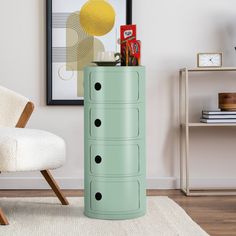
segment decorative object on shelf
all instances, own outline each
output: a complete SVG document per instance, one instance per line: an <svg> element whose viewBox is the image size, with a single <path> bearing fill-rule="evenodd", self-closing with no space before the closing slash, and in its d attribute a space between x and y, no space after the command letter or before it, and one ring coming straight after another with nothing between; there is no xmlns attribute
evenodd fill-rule
<svg viewBox="0 0 236 236"><path fill-rule="evenodd" d="M144 215L146 211L145 158L145 71L144 67L98 67L94 66L85 68L85 104L84 119L85 123L84 132L84 157L85 215L89 217L103 219L126 219L138 217Z"/></svg>
<svg viewBox="0 0 236 236"><path fill-rule="evenodd" d="M140 66L141 64L141 42L140 40L136 40L136 25L122 25L120 30L121 56L121 66Z"/></svg>
<svg viewBox="0 0 236 236"><path fill-rule="evenodd" d="M218 98L219 108L222 110L206 110L202 111L202 116L200 120L200 122L207 123L212 123L210 124L216 123L214 124L223 123L236 123L236 93L220 93L218 94Z"/></svg>
<svg viewBox="0 0 236 236"><path fill-rule="evenodd" d="M83 105L83 68L88 65L94 60L94 56L97 52L110 51L115 51L119 48L118 41L120 25L132 23L132 0L111 0L107 1L103 0L47 0L47 88L47 105Z"/></svg>
<svg viewBox="0 0 236 236"><path fill-rule="evenodd" d="M200 67L209 67L207 68L216 67L222 67L222 55L224 54L220 53L198 53L197 56L197 66Z"/></svg>
<svg viewBox="0 0 236 236"><path fill-rule="evenodd" d="M218 96L219 108L224 111L236 111L236 93L219 93Z"/></svg>

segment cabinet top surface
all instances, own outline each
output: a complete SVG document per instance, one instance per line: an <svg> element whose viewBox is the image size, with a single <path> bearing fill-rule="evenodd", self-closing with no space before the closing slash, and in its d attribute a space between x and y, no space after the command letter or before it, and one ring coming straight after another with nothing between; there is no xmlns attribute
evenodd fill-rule
<svg viewBox="0 0 236 236"><path fill-rule="evenodd" d="M143 70L146 68L143 66L88 66L84 68L86 69L84 70L88 70L92 71L90 70L99 71L132 71Z"/></svg>
<svg viewBox="0 0 236 236"><path fill-rule="evenodd" d="M180 71L183 72L187 71L190 72L200 72L215 71L236 71L236 67L208 67L208 68L206 67L204 68L181 68Z"/></svg>

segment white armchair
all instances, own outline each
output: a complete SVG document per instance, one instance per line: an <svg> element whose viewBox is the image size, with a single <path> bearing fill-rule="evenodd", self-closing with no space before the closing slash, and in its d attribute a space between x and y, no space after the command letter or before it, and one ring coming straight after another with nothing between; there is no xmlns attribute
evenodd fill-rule
<svg viewBox="0 0 236 236"><path fill-rule="evenodd" d="M62 166L65 161L65 143L63 139L51 133L44 131L32 129L23 129L28 121L34 109L34 105L26 98L10 90L0 86L0 172L33 171L40 171L63 205L67 205L69 204L56 182L53 178L48 169L54 169ZM7 225L8 221L1 208L0 209L0 224Z"/></svg>

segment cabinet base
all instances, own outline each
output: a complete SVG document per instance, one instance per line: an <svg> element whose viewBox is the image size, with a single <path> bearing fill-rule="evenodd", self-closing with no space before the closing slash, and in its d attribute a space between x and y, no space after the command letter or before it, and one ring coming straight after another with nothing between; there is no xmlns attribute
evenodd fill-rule
<svg viewBox="0 0 236 236"><path fill-rule="evenodd" d="M128 214L101 214L88 212L84 212L84 215L90 218L92 218L104 220L124 220L137 218L145 215L146 213L147 212L143 212Z"/></svg>

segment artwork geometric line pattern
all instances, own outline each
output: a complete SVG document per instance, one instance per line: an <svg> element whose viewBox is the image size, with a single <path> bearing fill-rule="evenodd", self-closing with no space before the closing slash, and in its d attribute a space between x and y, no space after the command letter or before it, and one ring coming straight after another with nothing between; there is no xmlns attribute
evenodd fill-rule
<svg viewBox="0 0 236 236"><path fill-rule="evenodd" d="M71 13L53 13L52 16L52 28L66 28L66 23L68 18Z"/></svg>

